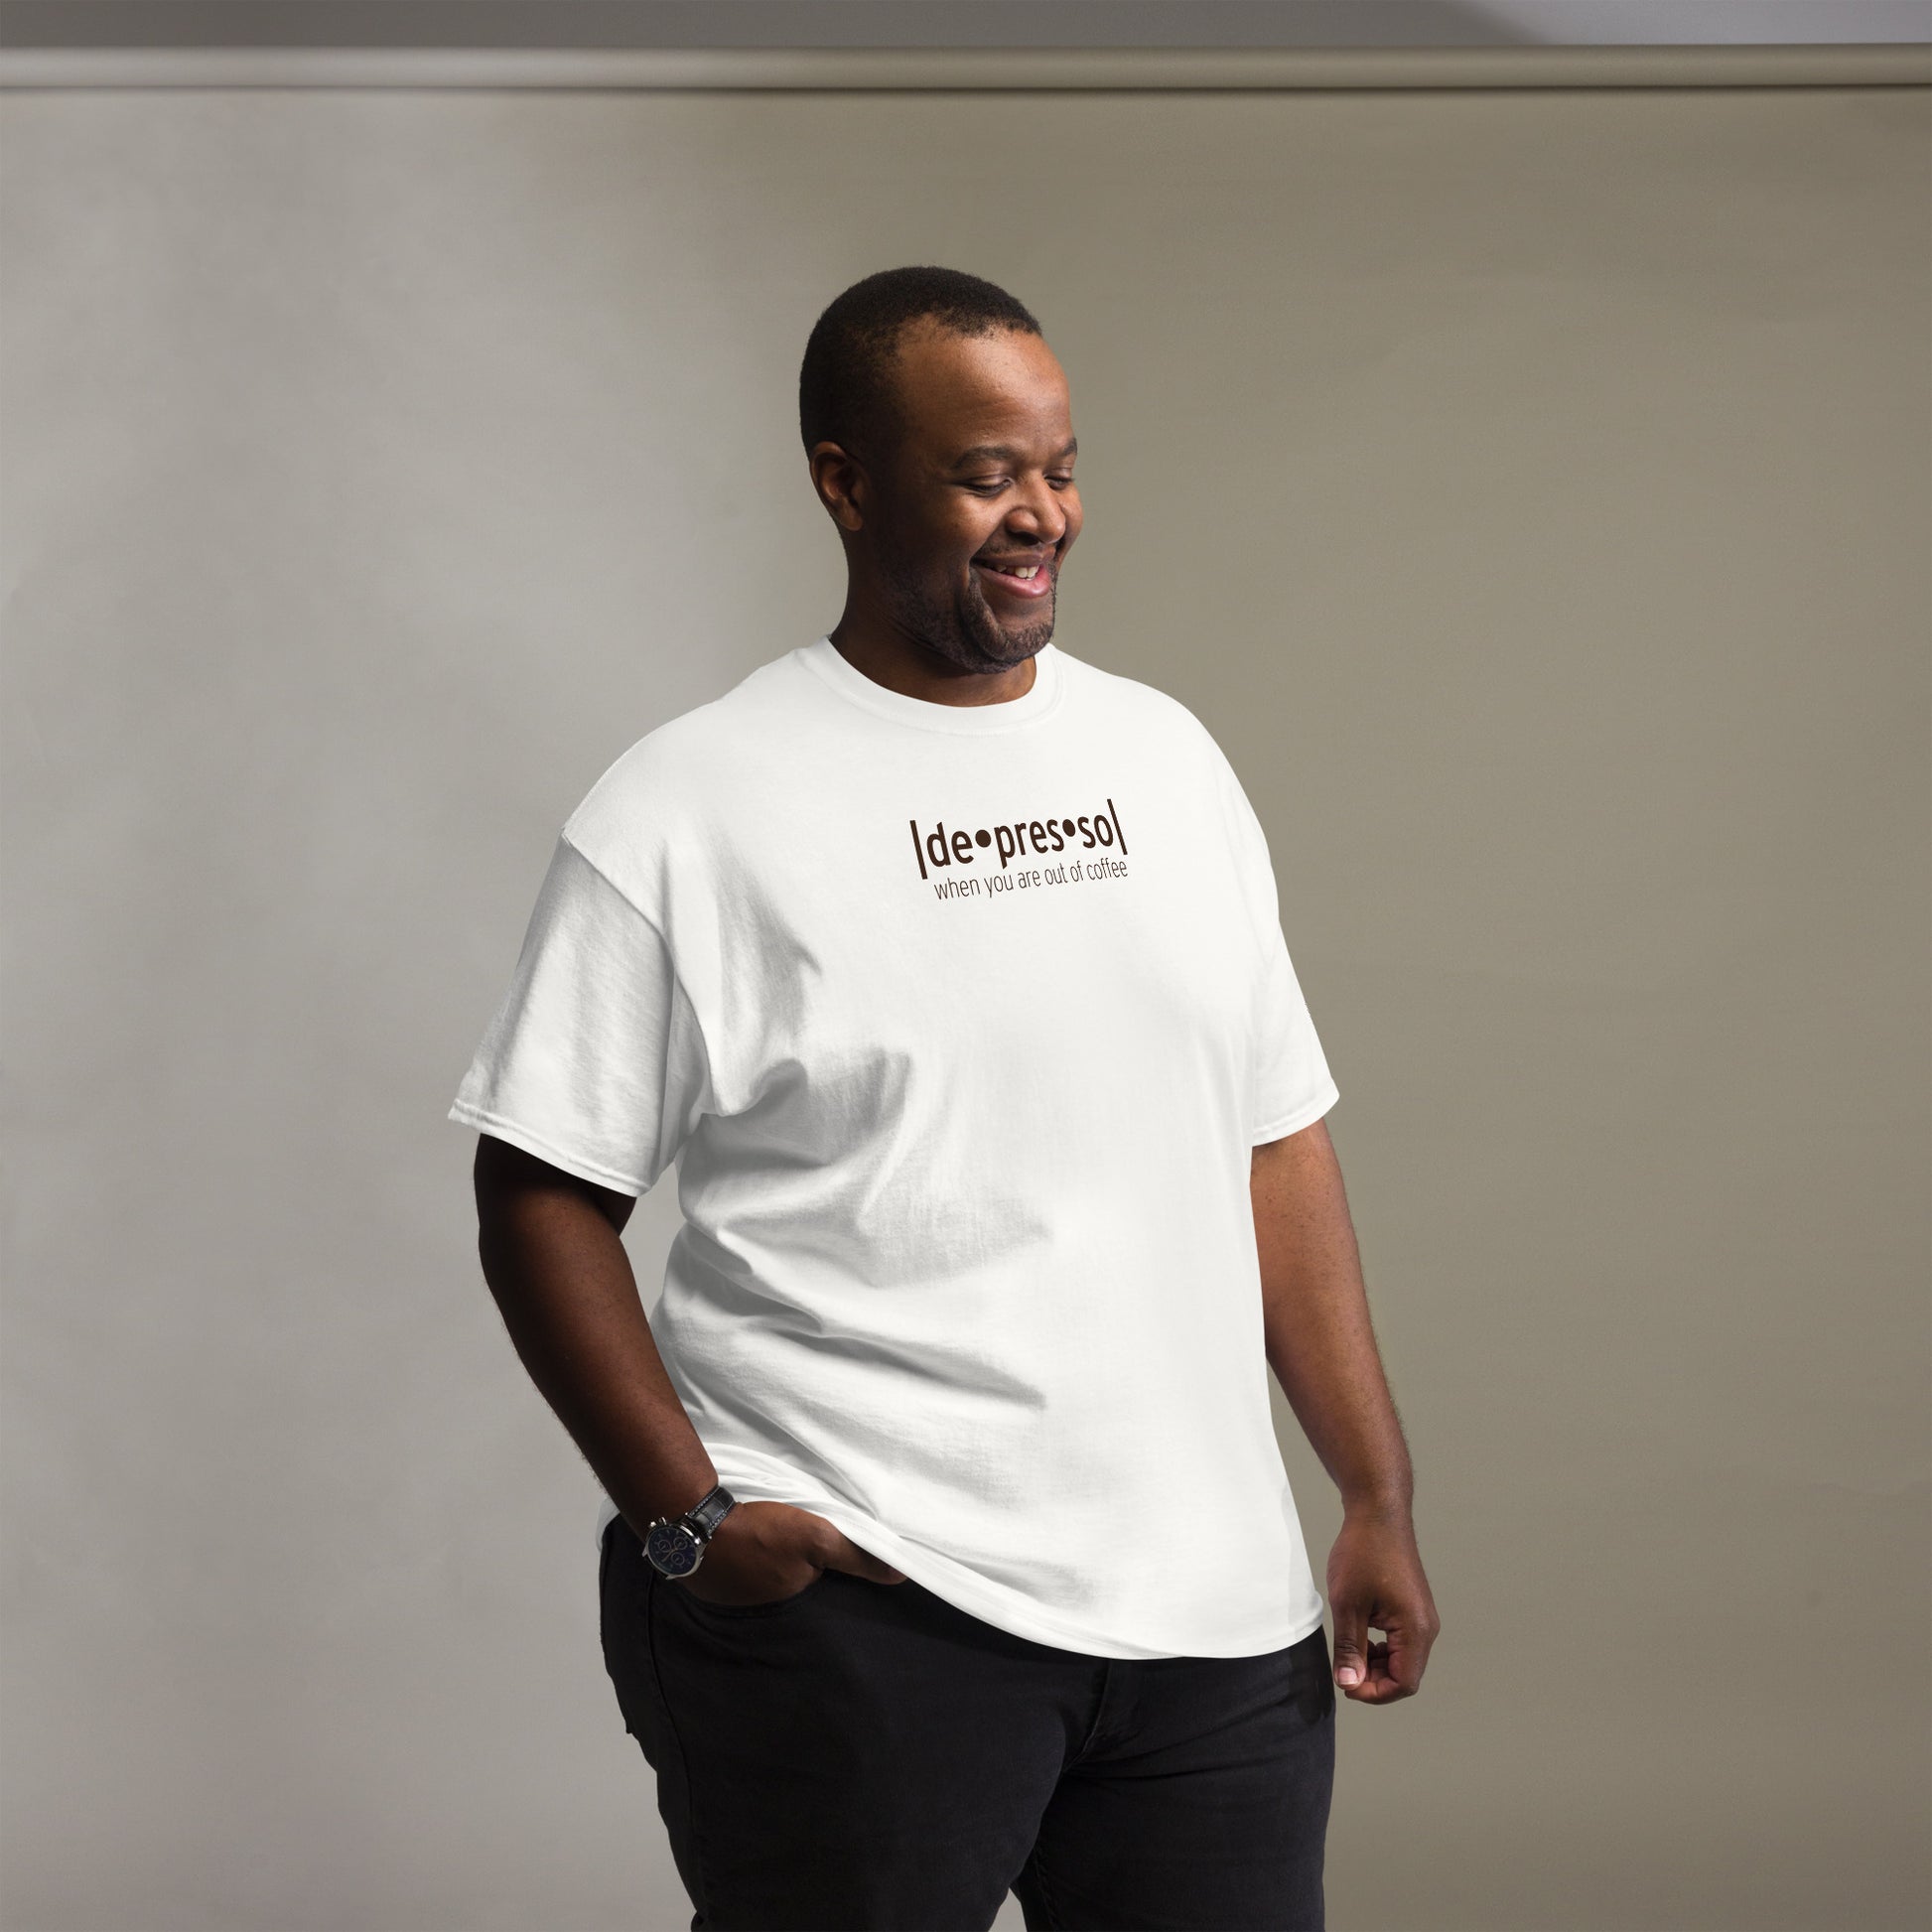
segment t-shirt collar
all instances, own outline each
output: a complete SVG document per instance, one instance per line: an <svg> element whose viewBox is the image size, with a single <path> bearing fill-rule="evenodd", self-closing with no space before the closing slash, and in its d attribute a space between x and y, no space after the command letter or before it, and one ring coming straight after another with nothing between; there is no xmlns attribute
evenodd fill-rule
<svg viewBox="0 0 1932 1932"><path fill-rule="evenodd" d="M1020 698L980 705L953 705L914 697L878 683L849 662L826 635L798 649L797 656L832 689L847 700L886 719L923 729L960 734L1002 732L1036 723L1056 710L1063 694L1064 677L1060 654L1050 642L1035 655L1035 672L1032 687Z"/></svg>

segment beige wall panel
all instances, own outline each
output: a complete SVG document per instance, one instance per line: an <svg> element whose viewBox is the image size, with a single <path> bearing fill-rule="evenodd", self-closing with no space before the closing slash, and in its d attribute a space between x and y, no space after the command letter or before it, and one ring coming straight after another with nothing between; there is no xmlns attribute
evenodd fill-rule
<svg viewBox="0 0 1932 1932"><path fill-rule="evenodd" d="M515 1361L474 1261L466 1136L443 1111L504 982L557 825L627 743L835 621L844 579L794 429L797 359L824 302L874 268L932 260L990 275L1035 308L1071 378L1088 525L1066 573L1059 643L1183 699L1227 748L1270 831L1289 939L1343 1096L1333 1115L1389 1370L1418 1463L1418 1523L1446 1627L1421 1698L1381 1712L1343 1702L1328 1889L1335 1928L1900 1928L1925 1922L1928 469L1928 93L1809 89L1186 95L44 92L4 100L5 302L6 1618L7 1923L156 1932L684 1927L690 1914L596 1650L592 1479ZM1281 1429L1318 1574L1338 1513L1285 1404ZM660 1186L629 1235L649 1302L677 1208Z"/></svg>

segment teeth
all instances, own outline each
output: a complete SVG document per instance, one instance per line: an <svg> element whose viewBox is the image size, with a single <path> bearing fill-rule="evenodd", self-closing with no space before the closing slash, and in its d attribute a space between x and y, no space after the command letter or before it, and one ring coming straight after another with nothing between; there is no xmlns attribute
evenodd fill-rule
<svg viewBox="0 0 1932 1932"><path fill-rule="evenodd" d="M1034 565L1021 568L1006 568L995 565L987 566L1004 574L1023 579L1030 579L1036 575L1039 566Z"/></svg>

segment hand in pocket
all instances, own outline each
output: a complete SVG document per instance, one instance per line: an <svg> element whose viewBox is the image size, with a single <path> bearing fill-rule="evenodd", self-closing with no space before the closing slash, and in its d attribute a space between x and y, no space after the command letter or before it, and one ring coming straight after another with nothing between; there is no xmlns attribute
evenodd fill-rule
<svg viewBox="0 0 1932 1932"><path fill-rule="evenodd" d="M697 1569L672 1583L703 1601L726 1607L749 1607L778 1602L809 1587L828 1569L842 1570L881 1584L905 1582L903 1574L854 1543L823 1516L775 1501L747 1501L732 1508L711 1538Z"/></svg>

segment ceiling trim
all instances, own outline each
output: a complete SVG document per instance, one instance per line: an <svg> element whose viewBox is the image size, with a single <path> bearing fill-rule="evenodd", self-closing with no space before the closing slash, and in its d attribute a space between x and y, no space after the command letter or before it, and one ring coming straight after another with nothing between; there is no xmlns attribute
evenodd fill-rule
<svg viewBox="0 0 1932 1932"><path fill-rule="evenodd" d="M1932 85L1932 47L1922 43L1480 47L1476 48L1121 49L1032 48L1022 53L976 49L297 49L223 48L0 50L0 90L310 88L895 91L967 90L1254 91L1498 88L1920 87Z"/></svg>

